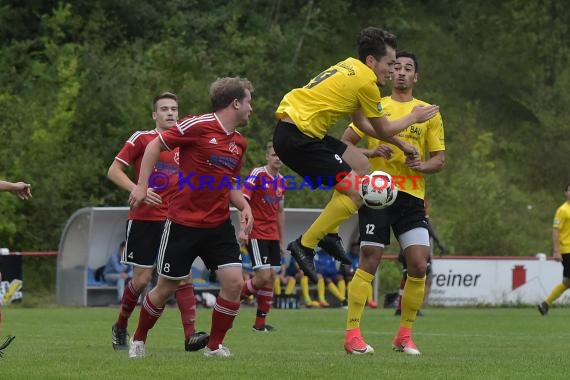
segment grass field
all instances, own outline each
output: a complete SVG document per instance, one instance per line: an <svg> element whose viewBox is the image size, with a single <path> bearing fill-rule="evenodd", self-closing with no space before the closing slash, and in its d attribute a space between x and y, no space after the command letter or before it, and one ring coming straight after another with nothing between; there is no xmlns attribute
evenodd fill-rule
<svg viewBox="0 0 570 380"><path fill-rule="evenodd" d="M391 350L390 343L399 322L392 309L366 310L362 327L364 337L377 351L371 356L346 355L342 347L346 311L341 309L313 310L274 310L270 315L270 322L280 329L272 334L251 332L255 308L243 307L225 341L233 354L232 358L204 358L201 352L187 353L183 351L182 333L177 309L169 307L150 334L147 343L147 357L141 360L129 360L127 352L113 352L110 342L110 328L116 316L116 308L5 308L2 335L13 334L17 337L0 361L0 379L207 379L375 379L567 379L570 371L570 308L554 308L547 317L541 317L535 308L430 308L425 310L426 316L417 318L415 340L422 352L422 357L409 357ZM211 310L199 308L198 313L198 329L209 330ZM134 328L138 315L137 308L130 329Z"/></svg>

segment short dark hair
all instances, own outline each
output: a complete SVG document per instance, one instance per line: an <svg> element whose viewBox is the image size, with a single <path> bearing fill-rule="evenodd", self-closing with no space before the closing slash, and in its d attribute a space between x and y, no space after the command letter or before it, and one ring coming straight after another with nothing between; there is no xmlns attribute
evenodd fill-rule
<svg viewBox="0 0 570 380"><path fill-rule="evenodd" d="M417 58L415 54L411 52L403 50L396 52L396 59L400 58L401 57L409 58L414 62L415 72L419 72L419 64Z"/></svg>
<svg viewBox="0 0 570 380"><path fill-rule="evenodd" d="M210 88L210 97L212 104L213 112L226 108L230 104L236 99L240 101L246 96L245 90L247 89L251 92L253 92L253 87L250 81L246 78L234 77L223 77L225 78L220 78L213 82Z"/></svg>
<svg viewBox="0 0 570 380"><path fill-rule="evenodd" d="M360 31L357 41L359 60L365 62L367 56L372 55L377 60L379 60L386 55L386 45L396 49L397 45L396 36L393 34L377 27L368 27Z"/></svg>
<svg viewBox="0 0 570 380"><path fill-rule="evenodd" d="M177 101L177 97L174 93L168 92L164 92L154 97L152 105L152 108L154 112L157 110L156 106L158 101L162 99L171 99L175 101Z"/></svg>

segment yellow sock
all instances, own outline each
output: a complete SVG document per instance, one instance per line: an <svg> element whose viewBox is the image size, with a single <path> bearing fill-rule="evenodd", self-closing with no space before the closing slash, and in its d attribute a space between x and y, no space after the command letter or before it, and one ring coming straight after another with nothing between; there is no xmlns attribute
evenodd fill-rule
<svg viewBox="0 0 570 380"><path fill-rule="evenodd" d="M286 295L290 295L294 292L296 284L296 279L294 278L289 278L289 279L286 286L285 293Z"/></svg>
<svg viewBox="0 0 570 380"><path fill-rule="evenodd" d="M360 326L360 321L365 305L367 296L369 292L369 289L375 276L360 269L357 269L348 287L348 301L347 322L346 326L347 330L361 327Z"/></svg>
<svg viewBox="0 0 570 380"><path fill-rule="evenodd" d="M300 283L302 292L305 302L307 305L311 303L312 301L310 297L309 291L309 287L308 282L309 281L307 276L303 276L301 279Z"/></svg>
<svg viewBox="0 0 570 380"><path fill-rule="evenodd" d="M281 295L281 286L280 279L277 277L274 282L274 295L278 296Z"/></svg>
<svg viewBox="0 0 570 380"><path fill-rule="evenodd" d="M559 283L559 284L555 286L545 301L549 306L558 298L567 290L567 288L563 283Z"/></svg>
<svg viewBox="0 0 570 380"><path fill-rule="evenodd" d="M337 285L339 292L343 297L344 300L346 300L346 295L347 297L346 290L346 283L344 279L342 279L338 281Z"/></svg>
<svg viewBox="0 0 570 380"><path fill-rule="evenodd" d="M331 294L341 302L345 300L345 296L341 293L340 292L337 286L331 281L328 285L327 287Z"/></svg>
<svg viewBox="0 0 570 380"><path fill-rule="evenodd" d="M374 299L373 289L372 282L371 285L368 290L367 300L369 301Z"/></svg>
<svg viewBox="0 0 570 380"><path fill-rule="evenodd" d="M302 236L301 243L304 246L310 248L315 248L320 240L328 233L334 231L338 231L339 226L358 210L358 206L347 195L335 190L331 199L319 216Z"/></svg>
<svg viewBox="0 0 570 380"><path fill-rule="evenodd" d="M420 308L422 303L425 290L426 275L422 278L418 278L407 275L407 278L402 297L401 317L400 326L411 329L416 317L417 312Z"/></svg>
<svg viewBox="0 0 570 380"><path fill-rule="evenodd" d="M320 277L318 278L317 287L317 291L319 302L322 302L326 300L325 297L325 285L324 278Z"/></svg>

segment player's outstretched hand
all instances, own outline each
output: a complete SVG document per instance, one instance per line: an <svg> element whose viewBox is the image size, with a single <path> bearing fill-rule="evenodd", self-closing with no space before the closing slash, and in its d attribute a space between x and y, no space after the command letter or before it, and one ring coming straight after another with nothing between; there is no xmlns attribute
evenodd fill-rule
<svg viewBox="0 0 570 380"><path fill-rule="evenodd" d="M428 120L434 117L439 111L439 106L435 105L431 105L429 106L415 106L412 111L412 113L414 116L416 120L416 122L423 122Z"/></svg>
<svg viewBox="0 0 570 380"><path fill-rule="evenodd" d="M14 183L15 187L15 189L11 191L21 199L24 200L28 200L32 198L31 189L31 184L30 184L23 182L16 182L18 183Z"/></svg>

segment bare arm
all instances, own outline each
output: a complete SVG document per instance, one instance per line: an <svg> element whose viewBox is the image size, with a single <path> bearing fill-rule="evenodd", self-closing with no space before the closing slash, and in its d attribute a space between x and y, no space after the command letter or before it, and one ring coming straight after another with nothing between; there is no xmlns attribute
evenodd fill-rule
<svg viewBox="0 0 570 380"><path fill-rule="evenodd" d="M248 202L244 196L242 190L232 189L230 192L230 200L231 204L235 206L239 210L240 214L240 237L243 233L248 236L251 231L253 226L253 218L250 206Z"/></svg>
<svg viewBox="0 0 570 380"><path fill-rule="evenodd" d="M159 137L157 137L147 145L141 164L139 175L138 184L131 191L129 199L129 203L132 208L136 208L142 202L146 199L148 188L148 180L159 157L161 151L166 149L163 145Z"/></svg>
<svg viewBox="0 0 570 380"><path fill-rule="evenodd" d="M434 152L430 152L430 158L425 161L421 161L419 157L412 157L408 156L406 160L406 165L412 169L422 173L435 173L440 171L443 169L445 162L445 151L436 151Z"/></svg>
<svg viewBox="0 0 570 380"><path fill-rule="evenodd" d="M11 192L18 196L20 199L25 200L32 198L31 189L31 185L27 183L23 182L14 182L16 183L0 180L0 191L6 191Z"/></svg>
<svg viewBox="0 0 570 380"><path fill-rule="evenodd" d="M361 109L352 114L352 119L356 126L365 133L382 140L395 135L414 123L423 122L432 118L439 112L439 107L434 105L428 106L415 106L409 114L399 119L394 120L390 120L386 117L367 118L362 112ZM370 126L366 125L366 121L368 121Z"/></svg>
<svg viewBox="0 0 570 380"><path fill-rule="evenodd" d="M110 180L119 187L130 192L137 186L128 176L125 172L127 166L120 161L115 159L111 165L108 170L107 177ZM148 188L147 191L147 196L144 201L146 203L152 205L159 205L162 201L161 196L154 192L152 188Z"/></svg>
<svg viewBox="0 0 570 380"><path fill-rule="evenodd" d="M127 166L123 163L115 159L108 169L107 178L113 182L117 186L129 192L131 192L137 185L129 178L125 172Z"/></svg>
<svg viewBox="0 0 570 380"><path fill-rule="evenodd" d="M345 131L341 139L345 144L355 146L363 154L367 157L371 158L376 157L383 157L387 159L391 158L393 152L391 148L387 145L380 145L374 149L369 149L357 147L356 145L362 138L349 126ZM399 139L396 140L400 141Z"/></svg>
<svg viewBox="0 0 570 380"><path fill-rule="evenodd" d="M554 260L558 261L562 261L560 243L560 232L558 228L553 228L552 234L553 248L553 256Z"/></svg>
<svg viewBox="0 0 570 380"><path fill-rule="evenodd" d="M282 255L286 250L285 237L285 215L283 202L282 200L279 204L278 216L277 221L280 239L280 249Z"/></svg>

